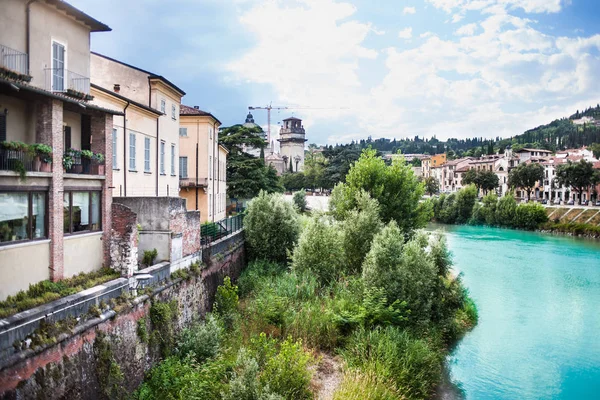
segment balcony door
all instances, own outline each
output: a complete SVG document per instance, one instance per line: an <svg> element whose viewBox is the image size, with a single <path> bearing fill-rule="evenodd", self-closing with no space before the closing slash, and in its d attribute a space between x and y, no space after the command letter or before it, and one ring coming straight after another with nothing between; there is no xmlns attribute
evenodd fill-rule
<svg viewBox="0 0 600 400"><path fill-rule="evenodd" d="M64 81L65 77L65 47L57 42L52 42L52 91L64 91L65 89Z"/></svg>

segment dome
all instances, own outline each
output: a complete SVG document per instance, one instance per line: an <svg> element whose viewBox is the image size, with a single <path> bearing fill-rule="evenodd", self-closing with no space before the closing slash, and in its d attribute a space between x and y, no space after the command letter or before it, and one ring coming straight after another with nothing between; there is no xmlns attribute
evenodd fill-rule
<svg viewBox="0 0 600 400"><path fill-rule="evenodd" d="M246 118L245 123L253 123L255 122L252 114L249 112Z"/></svg>

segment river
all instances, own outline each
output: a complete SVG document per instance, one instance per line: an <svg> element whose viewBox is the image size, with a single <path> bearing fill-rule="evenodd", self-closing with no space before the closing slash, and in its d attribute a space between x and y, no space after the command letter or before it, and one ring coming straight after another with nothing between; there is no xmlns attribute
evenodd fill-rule
<svg viewBox="0 0 600 400"><path fill-rule="evenodd" d="M448 364L450 379L462 392L460 398L477 399L600 399L600 242L511 230L464 226L434 226L446 230L449 247L453 254L455 270L463 273L463 279L479 309L479 324L459 344L449 357Z"/></svg>

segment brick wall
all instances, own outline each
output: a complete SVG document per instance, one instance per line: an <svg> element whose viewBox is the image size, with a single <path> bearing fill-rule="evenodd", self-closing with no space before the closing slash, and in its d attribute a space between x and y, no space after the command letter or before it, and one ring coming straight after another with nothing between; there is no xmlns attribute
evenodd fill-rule
<svg viewBox="0 0 600 400"><path fill-rule="evenodd" d="M116 203L112 205L112 226L109 244L111 261L110 264L113 269L120 271L122 276L127 277L131 277L138 268L137 257L138 259L138 239L137 214L127 207Z"/></svg>

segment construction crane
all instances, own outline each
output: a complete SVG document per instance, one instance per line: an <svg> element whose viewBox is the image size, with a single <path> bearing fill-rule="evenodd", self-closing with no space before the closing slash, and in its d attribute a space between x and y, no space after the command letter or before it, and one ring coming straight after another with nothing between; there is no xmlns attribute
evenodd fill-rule
<svg viewBox="0 0 600 400"><path fill-rule="evenodd" d="M249 106L248 109L251 110L267 110L268 125L267 134L267 141L270 146L271 140L271 123L270 125L271 117L271 110L273 109L277 110L296 109L334 109L335 107L319 107L287 106L273 106L270 104L264 107L257 107ZM338 109L349 109L344 107L343 107Z"/></svg>

